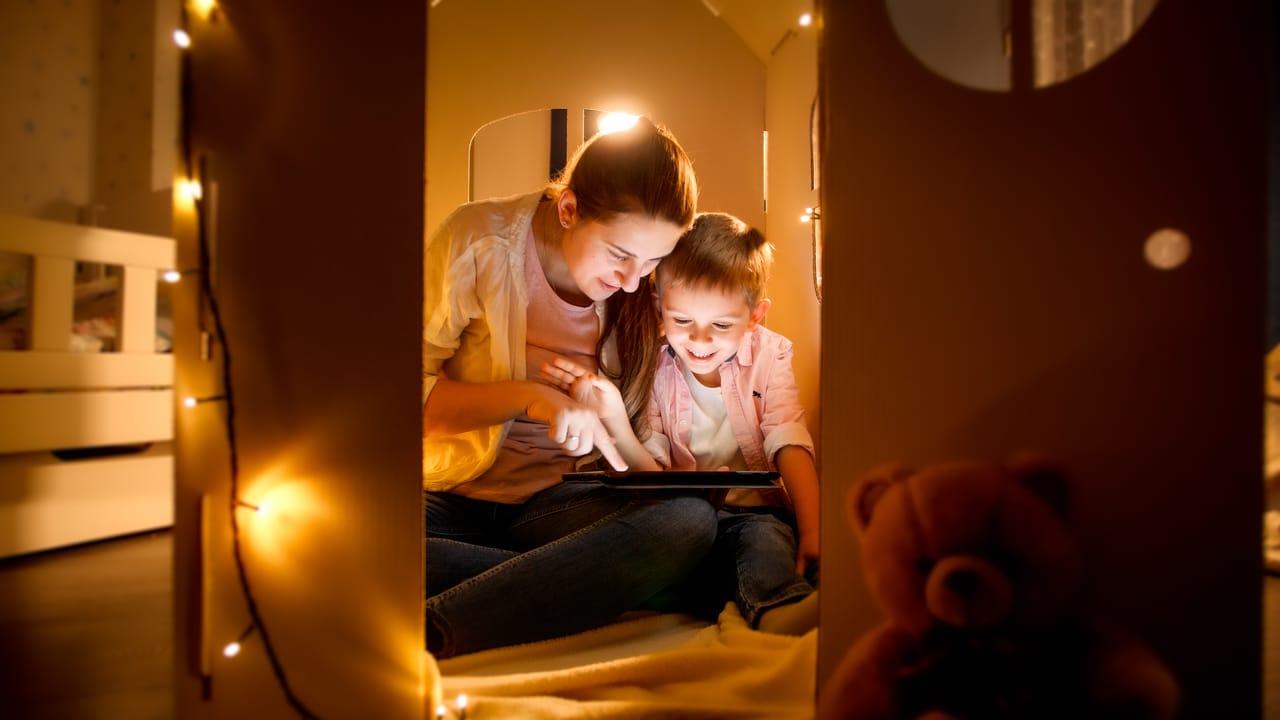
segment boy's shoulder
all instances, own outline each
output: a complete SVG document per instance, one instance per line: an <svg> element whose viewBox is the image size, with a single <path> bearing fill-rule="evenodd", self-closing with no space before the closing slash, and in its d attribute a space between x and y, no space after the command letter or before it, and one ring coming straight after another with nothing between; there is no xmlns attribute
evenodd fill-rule
<svg viewBox="0 0 1280 720"><path fill-rule="evenodd" d="M744 338L742 351L749 351L752 358L762 351L781 350L788 350L792 349L792 343L788 337L761 324L757 324Z"/></svg>
<svg viewBox="0 0 1280 720"><path fill-rule="evenodd" d="M790 339L786 336L779 332L771 329L763 324L758 324L749 333L757 337L752 340L759 342L791 343Z"/></svg>

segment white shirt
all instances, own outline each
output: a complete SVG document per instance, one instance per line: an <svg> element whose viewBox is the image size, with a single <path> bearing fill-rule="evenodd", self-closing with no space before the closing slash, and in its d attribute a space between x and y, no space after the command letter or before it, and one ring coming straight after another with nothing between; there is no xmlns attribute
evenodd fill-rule
<svg viewBox="0 0 1280 720"><path fill-rule="evenodd" d="M538 193L467 203L454 210L428 240L424 252L423 397L424 403L442 373L457 381L482 382L526 379L526 313L529 301L524 269L528 230L542 194ZM446 436L423 438L423 482L425 490L444 491L478 476L492 465L511 422ZM596 303L597 316L603 318L604 303Z"/></svg>

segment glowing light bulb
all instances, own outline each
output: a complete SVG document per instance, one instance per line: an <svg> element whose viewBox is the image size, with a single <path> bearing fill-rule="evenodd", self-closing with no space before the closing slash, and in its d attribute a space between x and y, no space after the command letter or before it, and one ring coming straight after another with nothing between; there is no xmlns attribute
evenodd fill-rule
<svg viewBox="0 0 1280 720"><path fill-rule="evenodd" d="M176 270L169 270L163 273L162 278L166 283L173 284L178 282L181 278L181 273Z"/></svg>
<svg viewBox="0 0 1280 720"><path fill-rule="evenodd" d="M184 49L190 48L191 44L191 39L188 33L181 29L176 29L173 33L173 38L177 46Z"/></svg>
<svg viewBox="0 0 1280 720"><path fill-rule="evenodd" d="M223 655L228 658L236 657L240 652L242 647L241 643L256 629L256 625L250 624L239 636L237 639L230 642L223 647Z"/></svg>
<svg viewBox="0 0 1280 720"><path fill-rule="evenodd" d="M225 399L226 395L216 395L205 397L185 396L182 402L185 408L193 408L202 403L220 401Z"/></svg>
<svg viewBox="0 0 1280 720"><path fill-rule="evenodd" d="M622 131L635 126L640 116L624 113L613 112L602 115L598 122L599 133L606 134Z"/></svg>
<svg viewBox="0 0 1280 720"><path fill-rule="evenodd" d="M202 187L198 180L187 178L180 180L180 190L183 196L190 201L198 200L202 198Z"/></svg>
<svg viewBox="0 0 1280 720"><path fill-rule="evenodd" d="M800 16L799 21L800 26L805 27L809 27L812 23L812 15L809 13L805 13Z"/></svg>

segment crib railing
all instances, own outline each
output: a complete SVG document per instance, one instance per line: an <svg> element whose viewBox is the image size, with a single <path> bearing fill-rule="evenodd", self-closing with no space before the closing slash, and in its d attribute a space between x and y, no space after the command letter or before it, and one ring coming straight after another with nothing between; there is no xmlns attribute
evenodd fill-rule
<svg viewBox="0 0 1280 720"><path fill-rule="evenodd" d="M29 259L20 348L0 350L0 557L172 524L173 355L157 349L157 298L160 275L175 266L175 242L170 238L0 215L0 251ZM116 293L110 352L77 352L74 332L77 263L100 263L121 268L111 291Z"/></svg>

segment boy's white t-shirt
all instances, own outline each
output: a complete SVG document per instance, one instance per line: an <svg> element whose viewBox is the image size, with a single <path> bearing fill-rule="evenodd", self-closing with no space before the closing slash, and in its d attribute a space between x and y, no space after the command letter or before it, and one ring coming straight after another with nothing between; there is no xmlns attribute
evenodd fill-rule
<svg viewBox="0 0 1280 720"><path fill-rule="evenodd" d="M696 460L698 469L714 470L724 467L734 470L744 470L748 468L728 418L721 387L706 387L684 366L684 379L690 390L692 400L690 426L689 448ZM751 506L765 504L758 491L747 488L729 490L725 503L732 506Z"/></svg>

